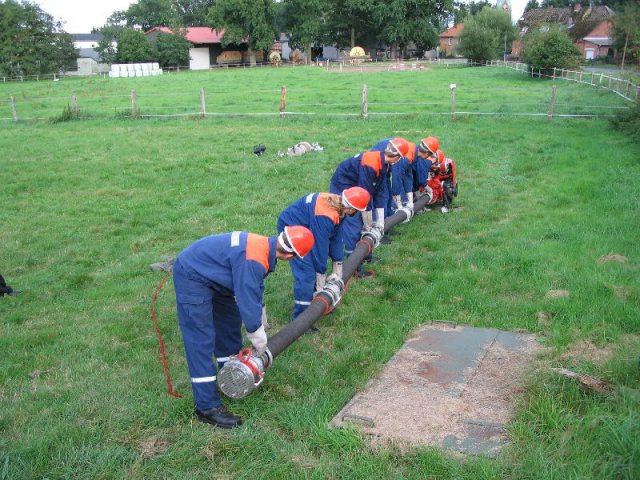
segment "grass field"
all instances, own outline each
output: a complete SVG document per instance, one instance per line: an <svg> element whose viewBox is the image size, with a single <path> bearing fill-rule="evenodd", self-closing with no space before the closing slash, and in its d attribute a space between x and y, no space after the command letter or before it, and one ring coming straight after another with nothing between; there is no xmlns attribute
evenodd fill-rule
<svg viewBox="0 0 640 480"><path fill-rule="evenodd" d="M533 80L508 70L478 68L428 72L328 74L318 69L231 71L111 81L97 79L0 85L0 95L43 106L24 116L45 119L0 122L2 189L0 272L22 294L0 299L0 478L402 478L411 479L583 478L640 479L640 147L609 128L607 120L503 116L431 115L431 92L448 106L450 82L469 89L468 103L479 105L537 101L546 106L551 82ZM414 141L430 133L439 137L445 152L457 161L460 179L459 210L443 216L437 211L416 217L393 243L378 248L377 278L353 284L338 311L319 320L320 335L304 336L277 358L262 387L246 399L226 402L231 410L247 419L242 429L224 432L196 422L170 281L159 296L157 310L176 391L186 395L179 400L168 395L149 305L162 276L147 267L210 233L241 230L273 235L278 212L304 193L325 190L338 162L388 136L401 135ZM384 366L414 328L432 319L450 320L467 325L534 332L548 348L533 369L509 427L512 444L497 458L461 458L439 450L396 445L374 449L357 430L330 430L327 421ZM280 117L260 115L135 119L114 115L134 86L140 94L142 112L180 92L193 91L196 112L199 88L220 91L240 105L277 113L280 85L295 85L302 92L297 101L326 114ZM292 307L291 272L282 262L267 280L266 302L275 331L287 323ZM367 121L341 114L351 101L357 114L361 88L362 82L404 104L404 115L374 115ZM624 106L619 97L581 85L562 85L558 97L580 109ZM576 383L550 372L550 367L565 367L610 382L610 394L582 391ZM95 98L96 107L76 121L56 122L71 94ZM274 155L301 140L318 141L325 149L293 159ZM266 155L256 158L251 151L258 142L267 145ZM549 290L567 290L568 298L550 298ZM266 90L272 104L256 100ZM48 108L48 99L54 95L61 101Z"/></svg>

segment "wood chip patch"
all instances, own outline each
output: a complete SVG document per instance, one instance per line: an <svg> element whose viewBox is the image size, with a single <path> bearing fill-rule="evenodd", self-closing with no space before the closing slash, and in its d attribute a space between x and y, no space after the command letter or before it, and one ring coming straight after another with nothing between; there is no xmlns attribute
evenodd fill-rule
<svg viewBox="0 0 640 480"><path fill-rule="evenodd" d="M507 441L505 426L511 417L514 398L520 394L525 376L539 347L533 334L521 334L447 324L434 324L420 328L390 360L377 378L370 381L363 392L356 395L330 422L330 426L350 425L361 429L372 437L374 444L390 442L407 446L435 446L471 454L495 455Z"/></svg>

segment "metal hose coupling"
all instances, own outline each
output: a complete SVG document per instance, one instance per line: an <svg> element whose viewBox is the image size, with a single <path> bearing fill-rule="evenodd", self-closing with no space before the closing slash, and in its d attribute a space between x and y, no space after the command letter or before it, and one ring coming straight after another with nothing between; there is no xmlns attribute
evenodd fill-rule
<svg viewBox="0 0 640 480"><path fill-rule="evenodd" d="M369 238L373 245L373 248L375 248L379 245L383 235L383 231L379 228L374 225L374 226L367 230L363 231L361 237L362 239Z"/></svg>
<svg viewBox="0 0 640 480"><path fill-rule="evenodd" d="M404 206L400 208L396 211L404 212L406 216L406 219L401 223L408 223L412 218L414 214L413 209L407 206Z"/></svg>
<svg viewBox="0 0 640 480"><path fill-rule="evenodd" d="M227 396L233 399L238 399L243 398L249 394L261 384L264 378L264 371L272 365L273 357L271 353L267 348L263 354L259 355L251 348L245 348L236 355L232 355L229 360L218 373L217 378L218 384L222 392Z"/></svg>
<svg viewBox="0 0 640 480"><path fill-rule="evenodd" d="M345 285L342 279L335 278L327 282L323 288L322 293L326 294L331 300L331 309L335 308L341 298L342 293Z"/></svg>

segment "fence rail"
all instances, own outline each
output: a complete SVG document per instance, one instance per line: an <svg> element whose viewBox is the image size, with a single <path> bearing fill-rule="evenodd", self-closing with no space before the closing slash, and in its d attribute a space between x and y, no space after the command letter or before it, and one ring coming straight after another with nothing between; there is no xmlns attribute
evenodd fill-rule
<svg viewBox="0 0 640 480"><path fill-rule="evenodd" d="M592 102L585 101L584 89L579 84L612 91L627 102L638 99L638 85L602 74L578 72L556 69L549 75L531 70L526 64L496 61L483 64L489 67L505 67L535 77L548 77L557 81L535 85L507 87L498 91L492 86L440 85L424 85L420 87L421 101L405 101L416 98L416 90L394 85L372 87L365 83L349 92L342 87L333 92L329 84L323 91L323 97L315 96L311 89L286 87L251 91L196 88L192 91L157 92L133 90L128 94L93 96L85 96L9 97L6 110L0 106L0 121L61 121L74 119L119 118L246 116L341 116L367 118L378 116L419 114L424 115L450 115L453 119L458 115L503 115L557 118L610 117L618 110L629 108L622 100L614 101L603 92L595 97ZM419 63L413 62L379 63L373 62L369 65L342 64L342 72L348 67L358 69L379 68L398 71L419 71L421 66L440 66L444 68L459 68L469 66L468 62L454 62L432 61ZM317 66L341 72L341 66L330 63ZM560 84L565 79L571 83Z"/></svg>

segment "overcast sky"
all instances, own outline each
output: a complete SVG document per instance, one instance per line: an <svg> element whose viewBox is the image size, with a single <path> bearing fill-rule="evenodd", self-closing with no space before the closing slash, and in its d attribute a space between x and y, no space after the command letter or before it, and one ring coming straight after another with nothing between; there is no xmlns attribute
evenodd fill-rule
<svg viewBox="0 0 640 480"><path fill-rule="evenodd" d="M133 3L137 3L138 0L30 0L37 4L46 12L52 15L56 21L62 21L64 24L64 29L69 33L90 33L92 27L100 27L104 25L107 19L114 11L121 10L125 10ZM512 18L514 22L518 20L523 13L527 0L511 0L512 10Z"/></svg>

